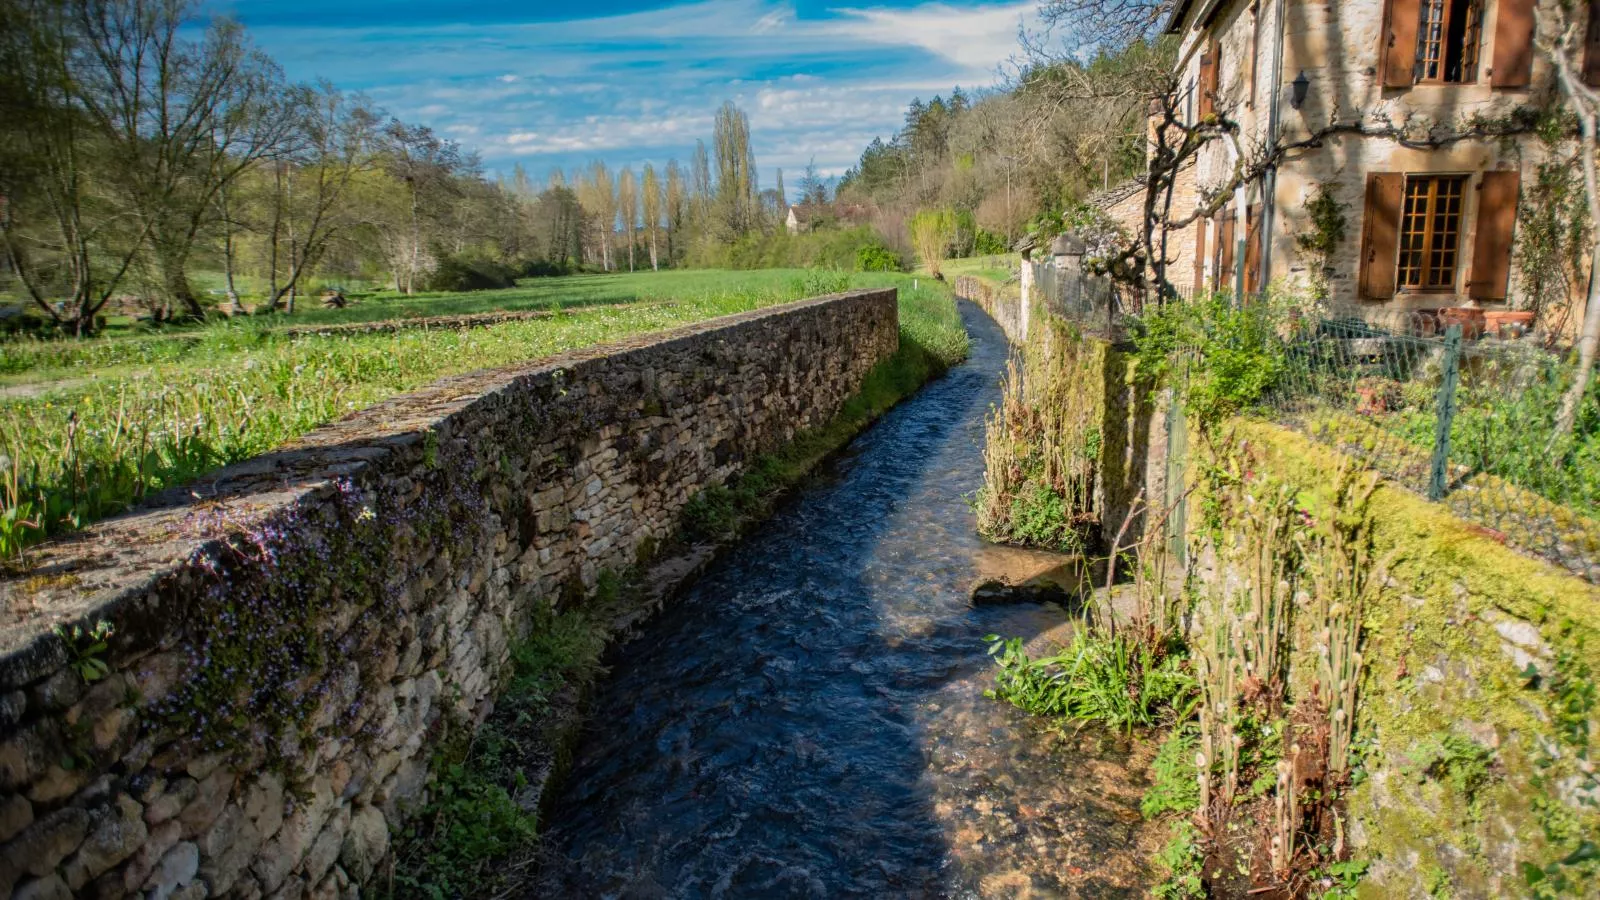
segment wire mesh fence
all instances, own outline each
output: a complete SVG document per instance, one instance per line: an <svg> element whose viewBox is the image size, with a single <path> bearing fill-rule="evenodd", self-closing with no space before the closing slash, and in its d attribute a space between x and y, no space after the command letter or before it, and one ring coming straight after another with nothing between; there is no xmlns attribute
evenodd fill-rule
<svg viewBox="0 0 1600 900"><path fill-rule="evenodd" d="M1445 505L1498 540L1555 563L1595 583L1600 583L1600 388L1591 388L1570 431L1555 428L1559 407L1575 371L1567 357L1547 349L1526 314L1453 309L1403 311L1356 307L1277 321L1278 367L1258 412L1361 461L1393 481ZM1129 333L1128 302L1108 280L1041 267L1034 279L1046 310L1075 322L1086 332L1120 340ZM1193 357L1171 368L1176 378L1205 360Z"/></svg>
<svg viewBox="0 0 1600 900"><path fill-rule="evenodd" d="M1123 296L1125 289L1110 278L1062 268L1051 261L1025 261L1023 265L1033 267L1032 277L1033 295L1029 301L1040 304L1045 311L1073 322L1087 333L1103 338L1117 340L1125 336L1126 328L1124 312L1128 307L1127 298Z"/></svg>
<svg viewBox="0 0 1600 900"><path fill-rule="evenodd" d="M1343 310L1300 325L1284 338L1283 370L1263 404L1269 416L1365 462L1393 480L1446 505L1458 515L1490 530L1498 538L1600 583L1600 427L1591 401L1573 431L1559 434L1554 421L1572 372L1568 361L1542 347L1519 318L1489 323L1473 312Z"/></svg>

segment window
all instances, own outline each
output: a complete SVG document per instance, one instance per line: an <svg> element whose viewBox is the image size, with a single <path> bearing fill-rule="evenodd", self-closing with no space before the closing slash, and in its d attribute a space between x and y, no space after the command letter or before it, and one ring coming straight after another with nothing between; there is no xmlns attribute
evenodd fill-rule
<svg viewBox="0 0 1600 900"><path fill-rule="evenodd" d="M1478 0L1421 0L1416 57L1416 80L1422 82L1462 83L1475 81L1481 26L1481 16Z"/></svg>
<svg viewBox="0 0 1600 900"><path fill-rule="evenodd" d="M1464 186L1467 179L1463 176L1412 176L1406 178L1404 200L1399 230L1398 285L1401 290L1426 291L1455 291L1456 271L1460 245Z"/></svg>

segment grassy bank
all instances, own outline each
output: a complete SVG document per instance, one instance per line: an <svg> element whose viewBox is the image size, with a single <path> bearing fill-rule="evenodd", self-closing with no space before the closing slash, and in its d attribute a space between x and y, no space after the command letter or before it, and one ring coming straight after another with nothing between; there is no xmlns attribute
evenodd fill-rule
<svg viewBox="0 0 1600 900"><path fill-rule="evenodd" d="M665 301L654 305L616 308L600 303L547 318L464 330L427 330L283 338L252 323L220 323L174 356L152 350L151 362L132 364L121 358L100 366L84 359L70 368L49 370L52 388L41 394L0 398L0 560L15 558L26 545L121 511L145 495L265 451L339 417L450 374L517 363L723 315L848 288L891 285L900 287L907 333L930 346L949 348L952 337L934 312L950 304L942 289L926 283L912 291L910 277L879 273L856 275L792 271L708 272L553 279L539 290L581 296L600 279L620 299ZM434 311L482 312L504 307L506 291L435 298Z"/></svg>
<svg viewBox="0 0 1600 900"><path fill-rule="evenodd" d="M557 783L581 721L581 701L602 671L599 662L617 614L638 603L639 578L605 576L592 599L560 613L542 616L533 625L528 639L514 646L504 688L491 718L480 729L460 728L434 759L435 783L430 802L399 842L392 893L399 897L498 897L529 883L535 873L540 825L534 804L518 794L545 773L555 773L545 789ZM703 491L684 510L678 546L663 551L670 554L693 542L730 541L771 512L780 497L800 482L819 462L840 448L895 404L966 357L967 339L952 297L942 290L900 287L900 350L869 372L860 389L829 424L803 433L781 450L757 459L735 482Z"/></svg>

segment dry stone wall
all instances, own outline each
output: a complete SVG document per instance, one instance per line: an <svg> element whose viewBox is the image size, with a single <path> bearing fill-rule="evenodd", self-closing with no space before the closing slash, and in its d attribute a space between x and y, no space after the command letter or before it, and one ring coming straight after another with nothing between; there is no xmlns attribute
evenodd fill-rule
<svg viewBox="0 0 1600 900"><path fill-rule="evenodd" d="M736 475L747 460L833 418L870 369L898 349L896 294L881 289L804 301L516 367L446 378L419 393L396 398L32 554L28 570L0 582L0 897L351 897L388 854L389 836L425 798L428 755L446 722L477 722L488 714L509 650L541 607L582 603L603 573L639 563L673 533L680 511L694 493ZM103 647L93 633L102 620L114 630Z"/></svg>

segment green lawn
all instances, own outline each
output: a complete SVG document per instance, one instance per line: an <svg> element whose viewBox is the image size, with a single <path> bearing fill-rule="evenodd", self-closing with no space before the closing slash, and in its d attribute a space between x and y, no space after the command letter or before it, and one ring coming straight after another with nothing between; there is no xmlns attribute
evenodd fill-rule
<svg viewBox="0 0 1600 900"><path fill-rule="evenodd" d="M1021 261L1019 253L1008 253L947 260L941 262L941 269L947 279L951 279L964 275L969 275L999 284L1014 277Z"/></svg>
<svg viewBox="0 0 1600 900"><path fill-rule="evenodd" d="M924 277L913 291L911 276L882 273L843 274L772 270L751 272L669 272L546 279L511 290L372 301L351 309L282 317L292 324L326 323L394 316L450 315L511 309L570 307L552 317L477 328L285 337L256 319L209 324L198 336L162 335L1 344L10 374L0 405L0 559L17 555L21 546L120 511L138 497L260 453L355 410L451 374L521 362L585 346L846 288L893 285L900 288L902 335L934 356L953 362L965 353L965 338L948 291ZM650 305L614 308L628 301L659 301Z"/></svg>
<svg viewBox="0 0 1600 900"><path fill-rule="evenodd" d="M57 380L121 365L204 362L220 351L226 353L259 343L275 331L296 327L462 315L502 311L553 310L587 306L709 298L725 294L772 296L789 299L800 295L799 287L810 275L797 269L736 272L680 270L656 273L591 275L525 280L518 288L464 293L421 293L409 297L389 291L370 295L343 309L322 309L315 299L304 300L297 314L244 317L202 325L151 330L118 323L104 336L89 340L23 338L0 345L0 384Z"/></svg>

